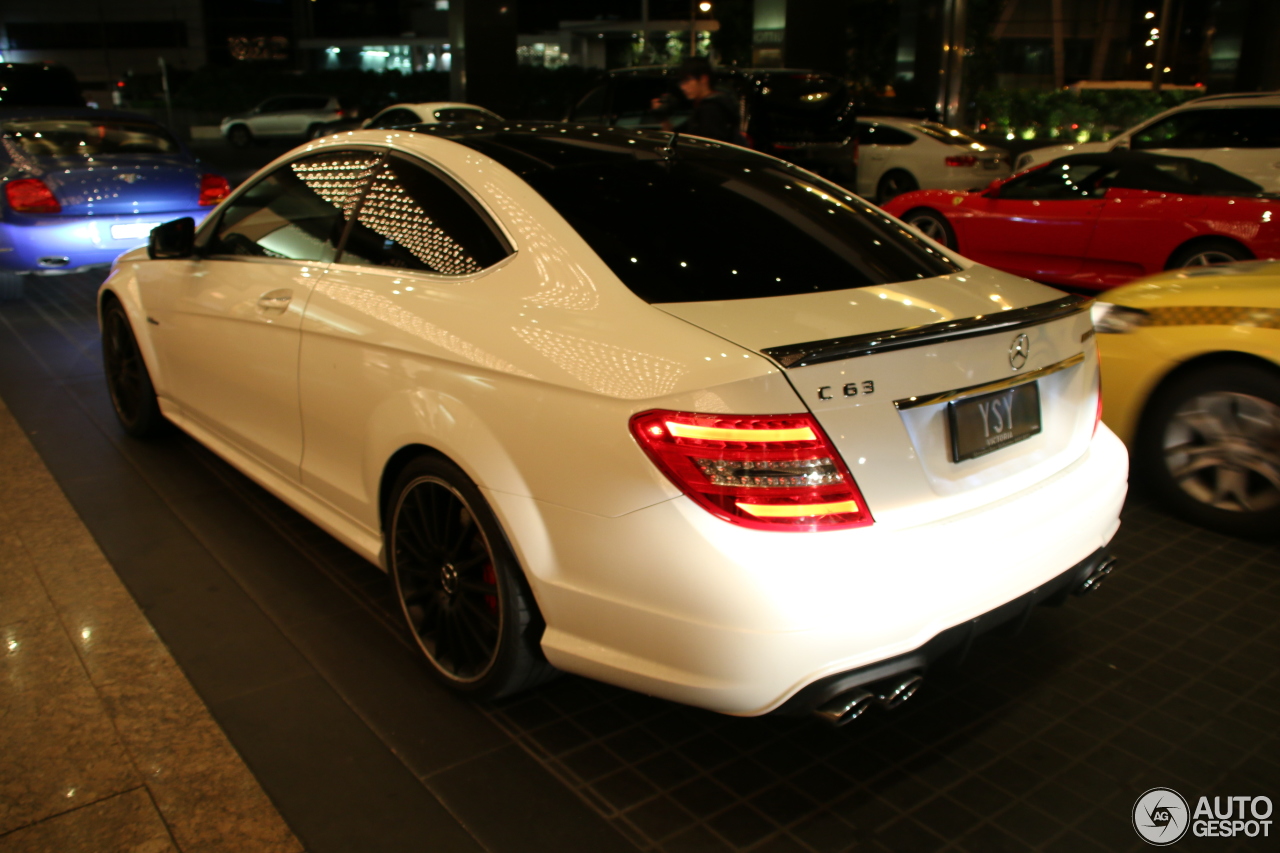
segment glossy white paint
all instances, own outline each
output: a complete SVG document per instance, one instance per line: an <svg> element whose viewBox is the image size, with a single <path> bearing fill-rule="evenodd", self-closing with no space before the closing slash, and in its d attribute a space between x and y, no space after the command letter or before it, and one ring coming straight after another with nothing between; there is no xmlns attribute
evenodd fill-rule
<svg viewBox="0 0 1280 853"><path fill-rule="evenodd" d="M1011 164L1005 152L979 144L975 147L950 144L938 140L923 131L919 121L901 117L868 116L859 118L859 126L891 128L915 140L905 144L880 144L860 140L857 183L858 194L873 201L877 198L881 179L891 172L905 173L915 180L918 189L942 189L965 190L982 188L994 180L1008 177L1011 173ZM947 157L973 156L977 161L971 166L950 166L946 164ZM931 125L941 130L942 125Z"/></svg>
<svg viewBox="0 0 1280 853"><path fill-rule="evenodd" d="M543 647L557 666L653 694L735 714L765 713L815 678L914 648L938 632L1016 597L1072 566L1111 539L1125 491L1125 451L1104 426L1093 436L1096 359L1085 313L1031 329L1031 370L1083 352L1085 362L1042 381L1043 434L958 466L945 457L942 405L899 412L892 402L1010 376L1008 332L784 371L759 352L762 348L995 312L1044 302L1057 292L977 266L940 279L784 298L656 306L639 301L538 194L502 166L442 137L365 130L329 137L283 157L355 144L387 146L431 162L475 197L501 227L515 252L481 273L451 277L348 264L308 264L270 259L147 261L143 252L124 256L103 288L120 296L134 325L167 416L368 559L381 561L380 489L390 459L408 447L433 448L454 460L481 487L516 551L547 624ZM752 531L719 520L690 502L656 469L628 433L628 417L650 408L748 414L816 413L867 496L876 525L814 534ZM854 375L876 382L876 394L822 404L813 391ZM292 291L286 305L260 301Z"/></svg>
<svg viewBox="0 0 1280 853"><path fill-rule="evenodd" d="M1129 149L1134 136L1173 116L1192 111L1223 111L1223 121L1229 120L1231 110L1265 108L1280 110L1280 93L1249 93L1236 96L1220 95L1196 99L1160 113L1106 141L1048 146L1025 152L1016 159L1015 172L1070 154ZM1178 147L1174 148L1145 148L1141 150L1154 154L1187 157L1212 163L1257 183L1268 192L1280 192L1280 147L1218 147L1196 148Z"/></svg>

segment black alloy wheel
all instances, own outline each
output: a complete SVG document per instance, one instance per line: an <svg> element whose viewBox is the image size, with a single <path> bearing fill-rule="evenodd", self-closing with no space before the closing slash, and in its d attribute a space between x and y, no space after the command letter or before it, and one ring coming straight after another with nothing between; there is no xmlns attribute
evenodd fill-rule
<svg viewBox="0 0 1280 853"><path fill-rule="evenodd" d="M453 463L436 456L421 456L409 464L398 479L386 529L388 565L395 593L412 636L438 678L453 690L481 699L493 699L527 689L556 672L544 660L539 645L543 625L525 578L494 516L476 486Z"/></svg>
<svg viewBox="0 0 1280 853"><path fill-rule="evenodd" d="M227 138L231 145L238 148L244 148L249 146L253 140L252 132L244 125L237 124L230 128L227 134Z"/></svg>
<svg viewBox="0 0 1280 853"><path fill-rule="evenodd" d="M104 304L102 316L102 350L105 375L114 410L126 433L137 438L151 437L162 432L167 422L161 413L151 379L126 312L118 300L109 297Z"/></svg>
<svg viewBox="0 0 1280 853"><path fill-rule="evenodd" d="M876 195L877 203L881 205L898 196L919 189L919 184L911 174L900 170L891 170L882 176L878 182Z"/></svg>
<svg viewBox="0 0 1280 853"><path fill-rule="evenodd" d="M1257 364L1231 363L1190 371L1159 390L1145 411L1134 452L1134 466L1150 486L1153 496L1178 516L1217 532L1259 538L1280 536L1280 373Z"/></svg>

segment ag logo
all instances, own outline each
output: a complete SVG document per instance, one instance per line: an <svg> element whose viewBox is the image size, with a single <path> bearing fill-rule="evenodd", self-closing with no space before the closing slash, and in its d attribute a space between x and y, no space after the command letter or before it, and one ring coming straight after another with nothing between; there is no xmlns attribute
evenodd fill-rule
<svg viewBox="0 0 1280 853"><path fill-rule="evenodd" d="M1190 817L1186 800L1174 790L1167 788L1160 787L1150 789L1140 796L1133 807L1132 822L1136 832L1145 841L1155 846L1167 846L1181 839L1189 827Z"/></svg>

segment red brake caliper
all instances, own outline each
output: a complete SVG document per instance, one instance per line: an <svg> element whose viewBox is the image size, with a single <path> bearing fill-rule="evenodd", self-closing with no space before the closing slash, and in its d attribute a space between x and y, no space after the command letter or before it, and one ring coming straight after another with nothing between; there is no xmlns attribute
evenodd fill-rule
<svg viewBox="0 0 1280 853"><path fill-rule="evenodd" d="M485 584L493 586L496 586L496 574L492 563L487 563L483 568L482 573L482 577ZM486 605L490 611L496 613L498 608L497 596L486 594L484 597Z"/></svg>

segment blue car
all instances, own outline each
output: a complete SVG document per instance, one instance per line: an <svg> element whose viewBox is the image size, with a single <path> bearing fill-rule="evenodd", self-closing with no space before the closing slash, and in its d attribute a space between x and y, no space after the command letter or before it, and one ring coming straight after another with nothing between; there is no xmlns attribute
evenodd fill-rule
<svg viewBox="0 0 1280 853"><path fill-rule="evenodd" d="M82 108L25 108L0 111L0 299L20 297L29 276L72 272L110 263L121 253L147 243L151 229L161 223L189 215L199 223L231 189L223 176L205 172L189 151L162 126L137 114Z"/></svg>

